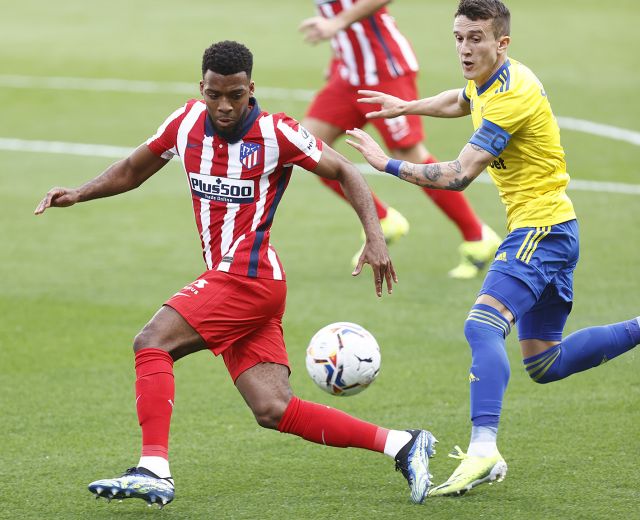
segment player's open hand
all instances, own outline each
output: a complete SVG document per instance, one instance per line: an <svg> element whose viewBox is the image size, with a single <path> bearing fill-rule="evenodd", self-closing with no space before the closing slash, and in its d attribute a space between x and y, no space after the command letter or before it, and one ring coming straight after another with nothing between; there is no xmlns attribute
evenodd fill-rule
<svg viewBox="0 0 640 520"><path fill-rule="evenodd" d="M346 133L350 136L354 138L354 140L348 139L346 141L349 145L359 151L371 166L380 171L384 171L389 159L382 149L370 135L361 129L355 128L352 130L347 130Z"/></svg>
<svg viewBox="0 0 640 520"><path fill-rule="evenodd" d="M38 205L34 211L34 215L41 215L48 207L68 207L78 202L79 199L77 191L78 190L60 187L55 187L50 190Z"/></svg>
<svg viewBox="0 0 640 520"><path fill-rule="evenodd" d="M331 39L340 29L334 19L326 19L320 16L316 16L302 21L298 29L298 30L304 34L305 41L314 45L323 41Z"/></svg>
<svg viewBox="0 0 640 520"><path fill-rule="evenodd" d="M382 297L382 290L383 280L386 281L387 291L390 295L393 290L393 282L397 283L398 279L391 260L389 256L387 246L383 239L375 241L371 241L367 240L364 247L357 264L351 275L356 276L361 273L363 266L367 263L372 267L376 293L378 297Z"/></svg>
<svg viewBox="0 0 640 520"><path fill-rule="evenodd" d="M372 111L366 114L367 119L378 118L392 118L405 115L405 113L407 102L394 96L377 91L369 90L358 90L358 94L359 94L365 97L357 99L358 102L366 104L376 104L381 106L381 109L377 111Z"/></svg>

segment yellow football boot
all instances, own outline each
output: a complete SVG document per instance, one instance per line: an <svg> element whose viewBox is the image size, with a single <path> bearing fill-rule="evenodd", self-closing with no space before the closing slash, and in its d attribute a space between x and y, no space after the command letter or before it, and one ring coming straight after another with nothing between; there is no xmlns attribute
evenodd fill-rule
<svg viewBox="0 0 640 520"><path fill-rule="evenodd" d="M461 460L460 464L446 482L430 489L428 497L441 496L450 496L461 495L482 483L495 481L500 482L505 478L507 470L507 465L497 449L492 456L486 457L470 456L461 451L460 446L455 446L454 451L448 456Z"/></svg>
<svg viewBox="0 0 640 520"><path fill-rule="evenodd" d="M482 270L490 264L502 240L491 228L483 224L482 229L482 239L478 241L465 241L459 247L461 258L461 263L448 273L451 278L459 279L463 280L475 278Z"/></svg>

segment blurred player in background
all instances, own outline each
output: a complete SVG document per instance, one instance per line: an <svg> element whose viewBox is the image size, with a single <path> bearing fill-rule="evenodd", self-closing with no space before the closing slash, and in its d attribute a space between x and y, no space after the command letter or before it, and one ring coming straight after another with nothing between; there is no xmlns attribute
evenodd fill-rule
<svg viewBox="0 0 640 520"><path fill-rule="evenodd" d="M449 479L429 492L429 496L461 494L481 483L503 478L508 467L497 449L497 433L503 398L511 374L504 342L513 324L517 323L524 366L534 382L545 384L600 365L633 348L640 342L640 318L603 326L585 328L563 338L563 330L573 302L573 273L579 258L578 224L572 203L565 191L569 181L558 127L543 86L531 70L506 55L510 39L510 12L500 0L461 0L456 12L453 31L466 85L426 99L407 102L380 92L362 91L365 103L380 104L382 108L369 117L396 117L407 113L447 118L471 115L475 132L454 161L425 165L390 159L366 132L356 129L347 133L355 139L350 141L376 169L390 173L412 183L438 189L463 190L487 167L507 210L508 235L500 246L485 278L481 291L466 320L464 331L472 352L472 363L469 375L472 429L470 443L466 454L456 446L455 457L462 461Z"/></svg>
<svg viewBox="0 0 640 520"><path fill-rule="evenodd" d="M302 123L313 134L331 146L347 129L363 127L367 122L366 115L372 108L357 102L359 88L373 87L377 90L405 99L416 99L418 62L409 42L400 32L385 6L391 0L316 0L319 16L304 20L300 26L306 40L313 44L330 39L334 54L329 66L327 83L314 99ZM495 232L481 222L462 193L439 191L423 186L424 192L457 226L464 240L459 248L461 263L449 272L450 277L460 279L474 278L491 260L501 240ZM413 115L402 115L391 119L378 119L372 121L393 157L415 163L431 164L437 161L424 146L424 134L420 117ZM373 194L375 207L387 242L391 243L407 233L410 225L403 215L387 205ZM322 182L344 199L344 194L336 180L321 178ZM351 261L355 266L360 254L359 250Z"/></svg>
<svg viewBox="0 0 640 520"><path fill-rule="evenodd" d="M168 446L170 422L175 400L173 362L187 355L205 349L221 355L236 386L261 426L299 436L315 443L339 447L357 447L385 453L393 458L410 485L412 501L422 503L429 487L428 457L433 455L435 439L427 430L390 430L359 420L336 409L295 398L289 384L289 368L282 328L286 292L285 273L270 240L270 230L276 210L289 181L293 164L339 183L359 217L368 238L353 275L359 274L365 262L372 266L377 295L381 297L383 281L391 293L393 281L397 281L367 185L355 166L283 113L269 114L258 107L251 78L253 55L244 45L224 40L204 50L200 88L203 100L191 100L171 114L145 144L92 180L76 189L52 188L34 212L40 214L50 207L64 207L93 199L116 195L138 187L176 156L180 157L190 186L194 212L207 271L168 300L135 338L136 406L142 433L142 450L139 462L121 477L99 480L88 485L91 492L108 499L138 498L163 506L174 498L174 484L168 463Z"/></svg>

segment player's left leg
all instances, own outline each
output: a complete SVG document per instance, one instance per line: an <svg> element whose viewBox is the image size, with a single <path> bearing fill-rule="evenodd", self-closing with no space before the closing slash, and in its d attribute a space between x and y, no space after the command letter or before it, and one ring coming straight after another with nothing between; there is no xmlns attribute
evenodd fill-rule
<svg viewBox="0 0 640 520"><path fill-rule="evenodd" d="M556 286L551 284L544 295L544 299L522 317L519 323L519 332L523 361L526 370L534 382L543 384L563 379L571 375L603 364L640 344L640 317L617 323L607 325L590 327L579 330L562 339L562 332L571 308L571 303L563 300Z"/></svg>
<svg viewBox="0 0 640 520"><path fill-rule="evenodd" d="M395 459L397 469L400 469L409 483L412 501L422 504L430 485L430 475L428 469L428 459L435 454L435 446L436 440L431 433L425 430L389 430L356 418L336 409L297 398L293 394L288 381L289 373L288 367L274 363L259 363L241 373L235 381L236 386L254 414L257 422L264 427L295 435L315 443L336 447L355 447L384 453Z"/></svg>

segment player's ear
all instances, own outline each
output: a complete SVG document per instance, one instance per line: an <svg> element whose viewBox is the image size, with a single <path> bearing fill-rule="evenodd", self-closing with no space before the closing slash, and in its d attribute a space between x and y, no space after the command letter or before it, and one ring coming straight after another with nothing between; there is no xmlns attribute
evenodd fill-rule
<svg viewBox="0 0 640 520"><path fill-rule="evenodd" d="M204 97L204 80L200 80L200 92L203 97Z"/></svg>
<svg viewBox="0 0 640 520"><path fill-rule="evenodd" d="M249 92L252 97L254 96L255 89L255 85L254 81L250 81L249 88Z"/></svg>
<svg viewBox="0 0 640 520"><path fill-rule="evenodd" d="M508 46L510 43L510 36L502 36L498 41L498 51L499 53L503 53L507 51Z"/></svg>

